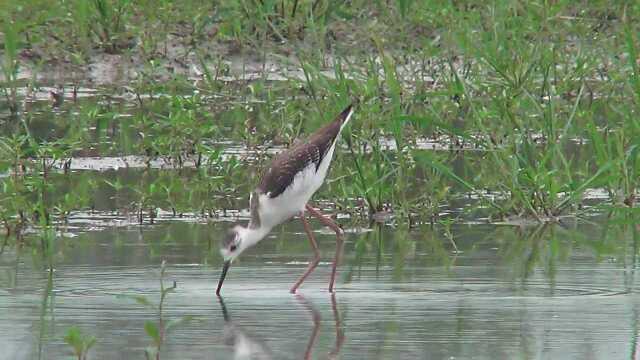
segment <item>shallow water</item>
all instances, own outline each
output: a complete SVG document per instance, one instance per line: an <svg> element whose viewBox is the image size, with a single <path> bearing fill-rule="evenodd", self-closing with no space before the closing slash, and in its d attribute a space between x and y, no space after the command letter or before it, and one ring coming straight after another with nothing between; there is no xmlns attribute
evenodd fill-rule
<svg viewBox="0 0 640 360"><path fill-rule="evenodd" d="M75 233L75 237L59 238L53 256L55 270L50 284L45 260L31 248L6 247L0 258L0 346L2 359L67 358L73 354L63 339L66 330L74 324L98 339L89 359L144 358L143 350L153 342L144 329L145 321L158 321L158 312L131 299L142 295L155 304L159 298L160 264L163 258L167 264L165 287L175 281L178 288L167 296L162 316L165 322L192 317L166 335L160 358L270 358L277 359L318 358L368 359L465 358L633 359L638 357L640 301L636 293L639 282L634 273L638 263L633 254L633 230L602 231L603 226L581 225L569 230L559 226L527 229L503 226L455 226L451 229L460 253L454 253L447 237L427 227L416 230L378 228L349 232L336 295L332 298L326 290L335 238L324 230L316 231L324 260L303 286L298 297L288 293L288 288L304 269L311 251L297 221L285 225L234 264L223 288L224 308L214 294L220 263L216 245L228 223L203 224L176 222ZM619 239L607 247L607 236Z"/></svg>
<svg viewBox="0 0 640 360"><path fill-rule="evenodd" d="M83 135L84 146L67 154L74 157L65 169L66 156L54 162L47 180L54 187L46 200L70 208L66 226L62 219L53 219L58 228L51 255L43 255L34 228L26 229L28 246L21 247L11 240L0 251L0 359L36 359L72 358L72 351L63 338L72 325L97 338L88 359L141 358L154 341L145 331L145 322L159 323L160 270L163 259L167 263L164 286L178 286L167 296L162 313L163 324L181 322L165 335L160 353L162 359L269 359L327 358L360 359L530 359L640 359L638 280L635 276L640 230L634 223L609 225L602 219L542 227L524 227L530 222L510 219L502 225L486 225L482 211L474 211L469 219L462 210L478 198L464 190L439 209L443 220L456 213L456 223L451 229L423 227L411 230L401 227L356 228L350 225L353 213L338 214L348 233L336 296L326 293L335 236L314 222L324 261L294 297L287 290L306 267L311 251L299 221L288 223L234 263L223 289L223 303L214 294L221 265L217 246L231 219L245 216L247 185L255 182L248 166L239 171L227 163L253 164L284 148L279 143L244 145L228 135L243 130L245 118L258 119L259 110L209 109L208 100L197 105L207 117L210 111L222 125L220 138L202 140L218 149L212 165L196 171L194 158L184 157L179 167L173 158L141 155L139 130L124 120L137 114L132 100L118 94L100 100L91 89L81 90L77 101L68 98L53 110L45 99L50 88L42 88L26 109L33 116L29 126L37 140L54 141L74 131ZM413 148L424 151L451 149L450 138L417 138ZM461 175L473 171L480 152L466 151L453 166ZM584 203L608 197L608 193L589 188ZM388 151L396 144L381 137L379 146ZM76 128L68 118L86 113ZM28 203L34 194L27 192L15 198ZM355 209L360 199L346 197L350 209ZM591 159L578 145L571 153ZM335 178L354 175L350 172L334 173ZM0 176L7 179L11 173L6 166ZM58 199L69 194L78 196L65 201ZM143 198L153 200L142 209ZM167 191L164 198L153 189ZM136 211L143 215L139 226ZM171 109L160 106L158 113Z"/></svg>

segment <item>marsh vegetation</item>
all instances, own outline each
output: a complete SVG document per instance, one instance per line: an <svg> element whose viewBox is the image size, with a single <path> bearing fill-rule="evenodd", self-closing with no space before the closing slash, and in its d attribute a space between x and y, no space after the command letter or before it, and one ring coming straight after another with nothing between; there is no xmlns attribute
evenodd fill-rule
<svg viewBox="0 0 640 360"><path fill-rule="evenodd" d="M371 295L395 289L414 302L398 321L373 325L378 337L388 336L390 347L366 348L371 357L425 353L456 355L470 354L461 346L401 350L395 336L411 329L410 316L424 315L412 293L423 294L436 307L448 291L463 303L465 291L478 295L471 308L486 306L482 299L521 297L539 298L590 295L598 302L615 293L611 317L629 320L623 342L632 355L637 352L638 332L635 270L638 265L638 194L640 179L640 5L632 2L584 1L367 1L295 0L185 1L75 0L55 2L33 0L0 2L0 224L0 311L6 312L35 297L37 325L26 333L38 338L35 355L66 341L67 353L83 359L94 349L105 355L113 339L84 319L71 316L55 325L56 296L82 308L76 294L108 302L112 308L130 305L131 295L141 303L131 311L139 326L126 323L141 340L134 345L153 358L182 352L180 326L198 340L205 339L195 328L208 326L205 307L219 315L218 303L205 304L203 294L211 295L219 257L216 243L228 222L247 218L248 195L268 158L321 126L351 101L357 104L353 120L343 137L327 182L314 199L317 206L335 215L349 232L342 281L357 322L363 305L351 290ZM288 281L281 274L307 260L307 243L293 239L301 232L289 223L240 267L237 282L255 292L263 283ZM162 317L152 321L156 307L146 300L150 293L163 301L170 291L181 305L194 296L201 308L172 311L176 340L165 337ZM487 358L534 352L532 343L515 344L507 324L496 337L506 348L483 352ZM318 299L292 305L269 292L268 308L277 309L284 303L305 310L318 301L328 320L342 308ZM134 277L158 273L161 267L187 286L143 286ZM598 287L584 274L570 275L573 264L592 268ZM476 280L461 265L481 269L480 262L489 269ZM472 330L483 314L457 317ZM226 304L237 317L234 307L251 309L250 301L232 300ZM538 336L534 314L518 318ZM346 358L358 355L355 345L349 348L348 316L346 322ZM252 268L272 274L247 283ZM324 336L319 338L320 348L334 349L336 342ZM444 334L457 334L454 326L443 319ZM104 268L107 280L89 268L90 263ZM64 274L65 269L85 275L78 280ZM524 312L537 305L527 301L519 305ZM502 309L491 308L507 320L514 319ZM2 333L15 323L0 321ZM622 276L605 274L610 269L623 270ZM465 308L442 307L449 314ZM581 351L561 353L578 359ZM553 306L544 302L534 313ZM277 346L289 348L283 336ZM612 354L604 344L600 354Z"/></svg>

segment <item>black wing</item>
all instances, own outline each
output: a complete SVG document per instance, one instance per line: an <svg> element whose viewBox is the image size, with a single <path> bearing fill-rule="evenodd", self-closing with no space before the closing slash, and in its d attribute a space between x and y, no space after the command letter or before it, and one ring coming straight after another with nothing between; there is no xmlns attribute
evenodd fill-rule
<svg viewBox="0 0 640 360"><path fill-rule="evenodd" d="M305 141L277 155L263 175L257 189L261 192L267 194L272 198L276 197L285 191L298 173L313 163L317 172L322 161L335 141L340 132L342 124L348 117L351 112L351 105L339 115L337 119L318 130Z"/></svg>
<svg viewBox="0 0 640 360"><path fill-rule="evenodd" d="M312 163L315 164L316 171L328 147L324 146L320 147L312 143L304 143L296 146L276 156L270 166L263 175L257 190L262 193L268 194L272 198L276 197L285 191L288 186L292 183L296 175Z"/></svg>

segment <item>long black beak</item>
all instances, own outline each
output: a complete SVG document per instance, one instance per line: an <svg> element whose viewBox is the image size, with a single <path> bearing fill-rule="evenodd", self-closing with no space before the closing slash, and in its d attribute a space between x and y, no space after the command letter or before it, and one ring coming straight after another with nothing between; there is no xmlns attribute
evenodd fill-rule
<svg viewBox="0 0 640 360"><path fill-rule="evenodd" d="M230 266L231 262L231 260L228 260L224 262L222 271L217 288L216 293L217 296L220 296L220 292L224 281L228 270Z"/></svg>

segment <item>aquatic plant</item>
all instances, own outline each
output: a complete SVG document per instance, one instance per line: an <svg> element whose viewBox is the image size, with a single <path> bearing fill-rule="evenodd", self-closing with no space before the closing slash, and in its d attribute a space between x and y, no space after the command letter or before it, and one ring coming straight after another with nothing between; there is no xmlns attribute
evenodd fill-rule
<svg viewBox="0 0 640 360"><path fill-rule="evenodd" d="M283 42L290 40L303 38L305 29L310 28L317 32L319 28L318 24L326 23L341 4L335 1L322 1L292 0L270 1L244 0L236 2L225 2L222 8L222 13L229 17L230 21L225 22L220 35L233 37L240 43L253 40L247 38L247 34L253 36L258 40L269 37Z"/></svg>
<svg viewBox="0 0 640 360"><path fill-rule="evenodd" d="M0 63L0 68L2 69L3 81L2 85L0 89L5 98L10 111L15 114L18 110L18 82L17 78L20 65L18 58L19 47L20 42L18 38L22 24L15 21L4 21L2 26L4 38L3 41L4 48L2 61Z"/></svg>
<svg viewBox="0 0 640 360"><path fill-rule="evenodd" d="M548 221L564 215L583 215L584 199L596 188L606 188L612 207L634 207L638 184L638 127L635 115L638 83L636 26L631 20L635 8L606 9L600 4L589 4L590 17L563 18L576 10L568 1L554 4L441 4L437 6L411 1L395 1L392 5L313 1L223 2L217 5L194 0L182 9L166 2L156 4L104 0L87 3L70 2L59 8L30 3L22 10L0 5L0 9L25 33L5 36L6 55L20 58L21 48L49 57L56 46L40 48L46 38L68 51L109 52L123 40L143 42L140 54L134 47L125 57L143 54L130 89L100 88L98 96L65 103L54 111L31 93L24 118L7 127L0 144L0 167L25 176L21 181L4 179L2 214L10 228L31 220L64 218L91 203L86 196L58 196L69 181L51 174L70 171L73 155L145 155L150 169L158 158L179 170L167 170L138 182L118 174L107 180L122 187L115 192L118 209L136 213L140 221L162 207L178 215L191 211L209 217L224 209L244 206L243 191L249 188L272 146L289 146L325 121L324 115L357 98L358 112L336 156L336 167L319 197L354 215L354 221L373 218L412 225L437 222L453 215L446 205L464 198L464 216L499 220L513 216ZM225 62L225 53L213 54L206 45L196 46L194 39L224 40L234 37L242 45L259 45L257 62L280 64L285 81L270 81L269 71L240 70ZM190 44L180 61L200 64L203 81L194 82L184 73L171 74L166 45ZM327 36L335 37L335 47L303 48L293 44L301 36L321 45ZM236 158L221 155L227 145L244 147ZM613 41L603 34L623 33L623 41ZM50 132L35 131L48 117ZM61 39L59 35L69 29L80 36ZM43 23L52 29L49 37L42 34ZM597 34L595 40L584 41L587 32ZM344 42L347 33L360 41ZM192 165L205 171L183 171ZM420 142L432 145L435 151L421 147ZM610 54L630 54L617 60ZM286 45L271 40L285 38ZM517 13L522 22L511 21Z"/></svg>
<svg viewBox="0 0 640 360"><path fill-rule="evenodd" d="M83 9L83 13L79 16L87 16L89 12L91 15L88 20L90 28L97 37L102 47L109 52L114 53L119 51L122 47L126 46L125 27L131 4L130 0L93 0L88 13L83 5L77 9Z"/></svg>
<svg viewBox="0 0 640 360"><path fill-rule="evenodd" d="M67 344L73 348L74 355L76 356L78 360L86 360L90 349L94 346L97 341L96 337L91 335L85 334L79 327L73 326L67 329L64 340Z"/></svg>
<svg viewBox="0 0 640 360"><path fill-rule="evenodd" d="M175 280L170 287L165 286L166 268L166 262L163 260L161 264L160 273L160 298L157 305L152 303L146 296L140 295L122 295L123 298L129 298L144 306L149 309L156 311L157 321L145 321L144 326L145 333L150 337L153 344L145 349L145 355L147 359L160 359L161 349L169 333L182 324L191 320L191 316L184 316L180 318L167 321L164 316L164 310L166 297L177 289L177 285Z"/></svg>

